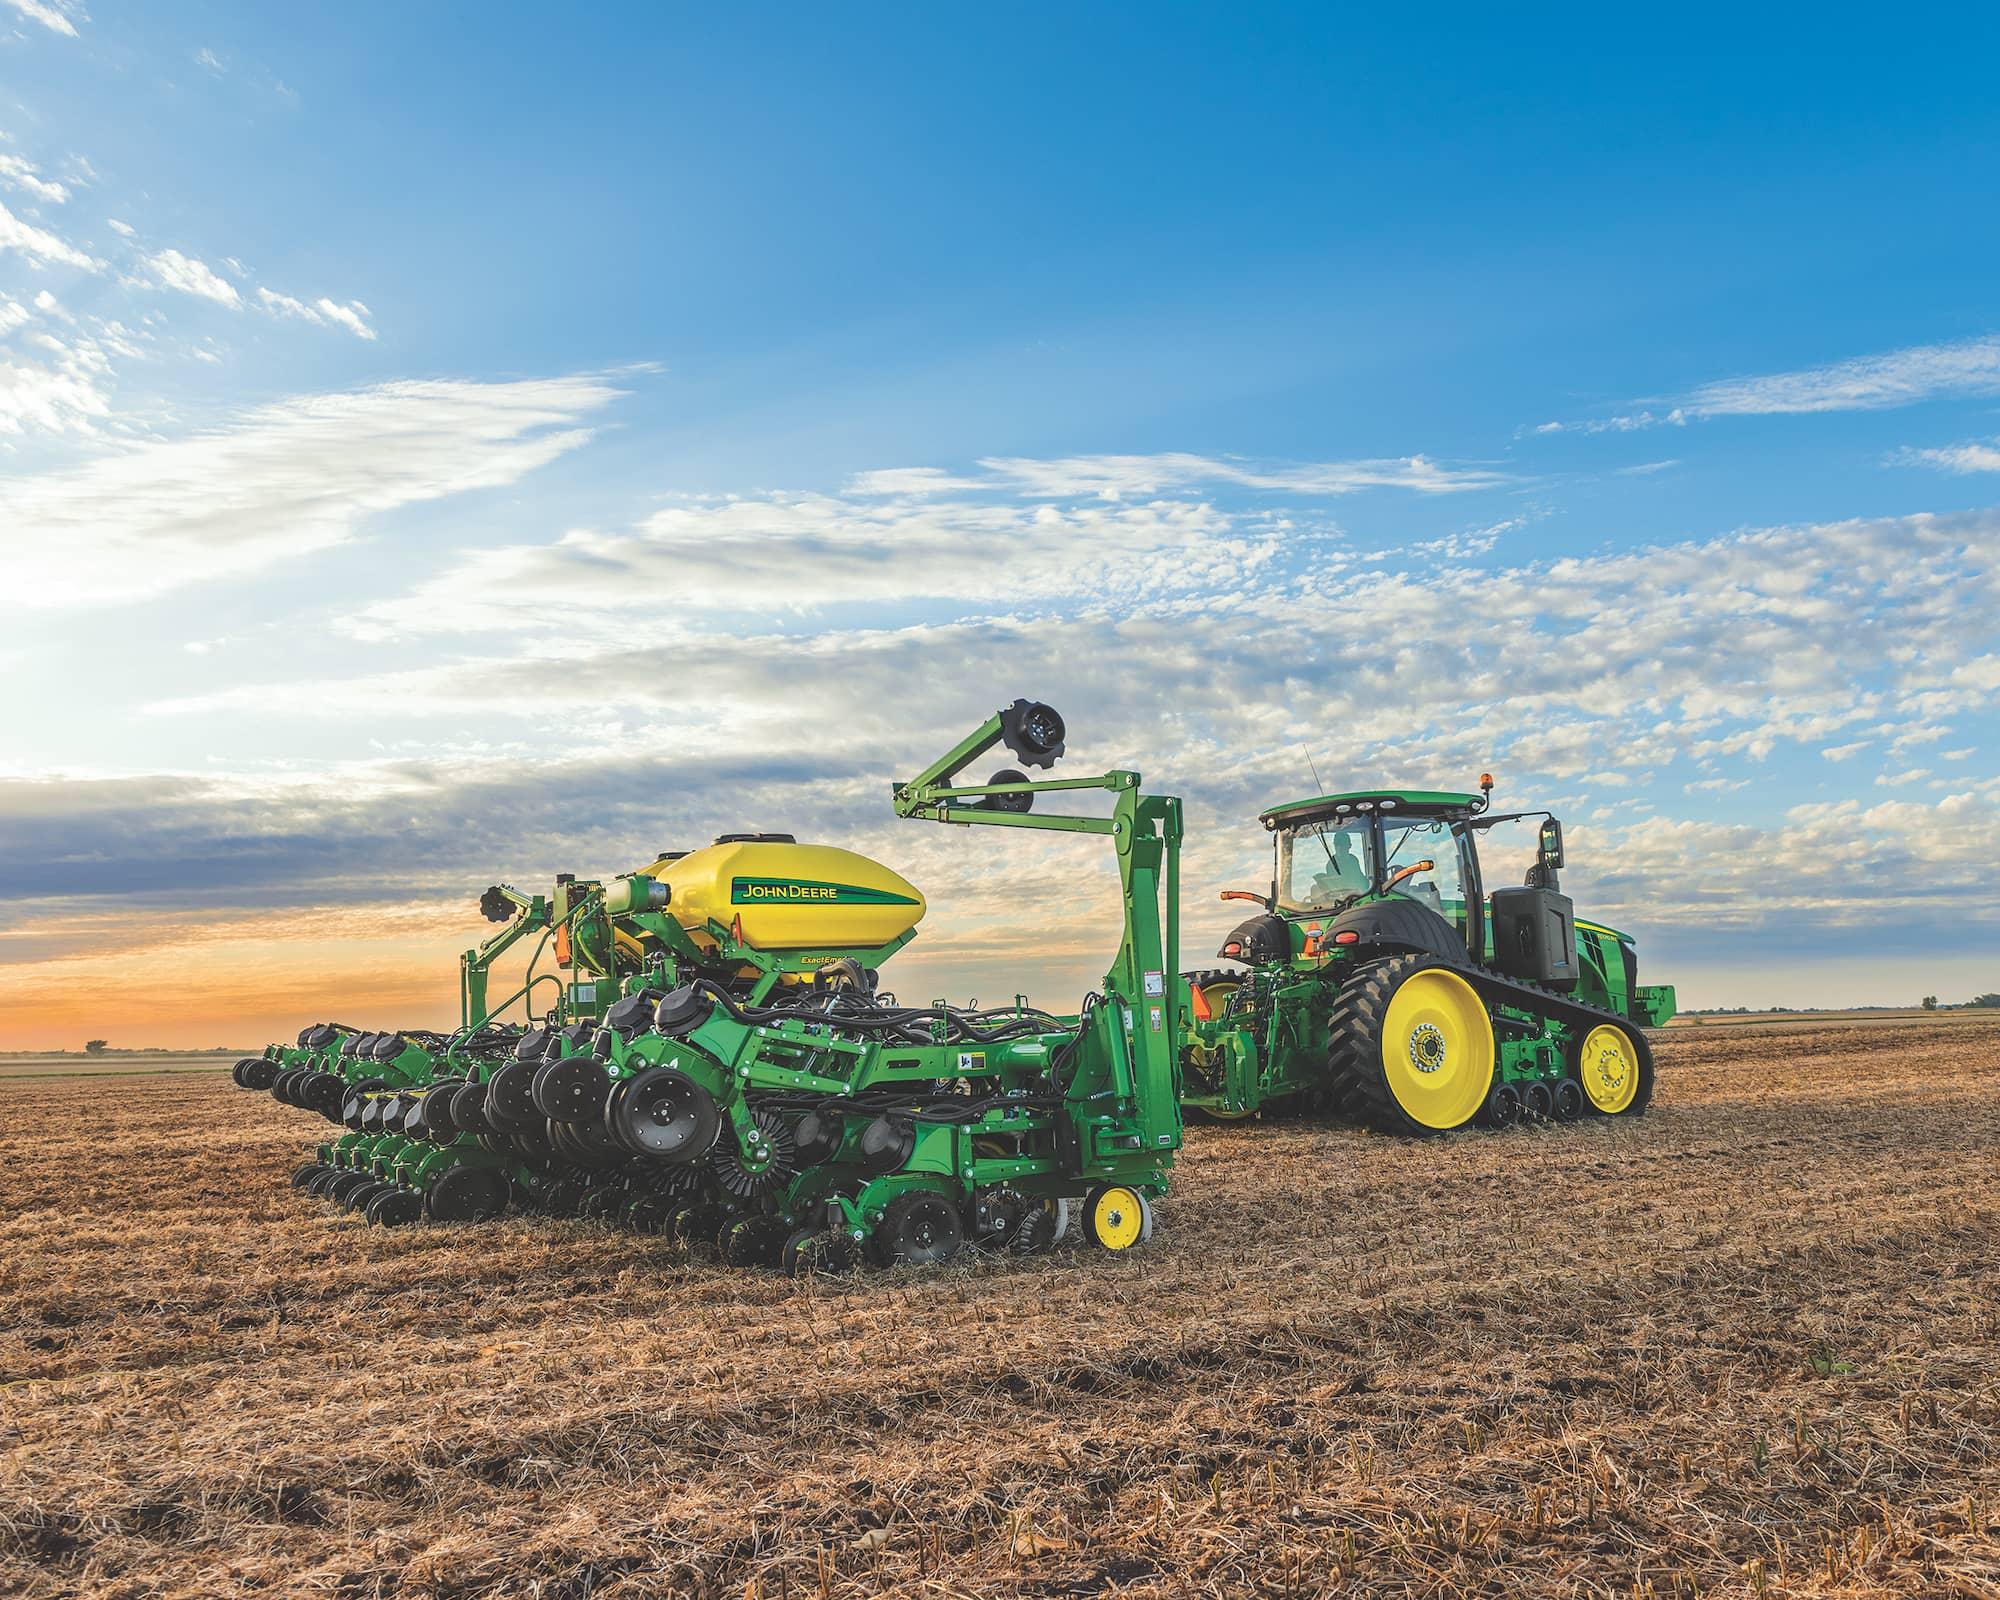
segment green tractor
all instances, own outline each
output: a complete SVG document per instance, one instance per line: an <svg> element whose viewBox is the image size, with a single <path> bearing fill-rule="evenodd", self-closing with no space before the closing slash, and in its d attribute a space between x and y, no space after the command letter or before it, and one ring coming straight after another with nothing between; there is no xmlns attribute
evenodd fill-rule
<svg viewBox="0 0 2000 1600"><path fill-rule="evenodd" d="M1558 880L1564 861L1561 823L1549 812L1490 814L1491 777L1482 775L1480 793L1390 790L1333 794L1276 806L1259 818L1274 839L1274 872L1268 892L1225 891L1222 899L1255 902L1263 909L1232 932L1217 954L1241 966L1187 974L1182 1047L1183 1105L1220 1120L1247 1117L1274 1103L1317 1105L1385 1132L1420 1136L1457 1128L1642 1115L1653 1093L1653 1060L1643 1028L1664 1025L1676 1008L1672 986L1638 984L1634 942L1625 934L1578 919ZM1478 847L1480 835L1499 823L1540 818L1536 855L1522 886L1486 888Z"/></svg>

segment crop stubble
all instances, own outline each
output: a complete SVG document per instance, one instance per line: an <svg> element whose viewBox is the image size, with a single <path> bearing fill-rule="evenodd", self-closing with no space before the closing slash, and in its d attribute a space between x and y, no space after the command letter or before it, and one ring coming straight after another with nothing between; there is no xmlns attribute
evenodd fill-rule
<svg viewBox="0 0 2000 1600"><path fill-rule="evenodd" d="M805 1285L686 1260L656 1239L536 1219L386 1234L285 1188L307 1119L218 1079L32 1080L0 1086L0 1592L49 1595L716 1596L1514 1594L2000 1594L2000 1196L2000 1021L1665 1036L1656 1110L1643 1121L1405 1143L1314 1122L1194 1128L1153 1245L1125 1259L1085 1254Z"/></svg>

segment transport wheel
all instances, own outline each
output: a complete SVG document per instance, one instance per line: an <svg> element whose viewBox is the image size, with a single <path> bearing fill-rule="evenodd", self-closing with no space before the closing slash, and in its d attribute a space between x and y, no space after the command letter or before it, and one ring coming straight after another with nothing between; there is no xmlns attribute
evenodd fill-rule
<svg viewBox="0 0 2000 1600"><path fill-rule="evenodd" d="M870 1241L878 1260L885 1264L900 1263L915 1266L941 1265L956 1256L964 1244L964 1228L956 1205L942 1195L926 1190L907 1190L890 1201Z"/></svg>
<svg viewBox="0 0 2000 1600"><path fill-rule="evenodd" d="M1601 1024L1591 1029L1572 1051L1571 1068L1592 1111L1605 1116L1644 1114L1653 1092L1653 1063L1650 1047L1642 1036L1614 1024Z"/></svg>
<svg viewBox="0 0 2000 1600"><path fill-rule="evenodd" d="M1574 1079L1566 1078L1556 1082L1551 1089L1551 1110L1554 1120L1561 1123L1575 1123L1585 1114L1586 1102L1582 1086Z"/></svg>
<svg viewBox="0 0 2000 1600"><path fill-rule="evenodd" d="M1484 1126L1494 1129L1502 1129L1513 1125L1520 1120L1522 1111L1520 1092L1511 1084L1497 1081L1489 1093L1479 1119Z"/></svg>
<svg viewBox="0 0 2000 1600"><path fill-rule="evenodd" d="M290 1182L295 1189L304 1189L317 1177L329 1171L323 1164L315 1162L301 1167L293 1173Z"/></svg>
<svg viewBox="0 0 2000 1600"><path fill-rule="evenodd" d="M432 1185L425 1197L424 1210L431 1220L441 1223L465 1223L482 1221L502 1214L508 1202L511 1186L504 1173L492 1168L458 1167L444 1174Z"/></svg>
<svg viewBox="0 0 2000 1600"><path fill-rule="evenodd" d="M1463 1126L1483 1109L1493 1086L1497 1055L1490 1019L1478 994L1461 974L1425 956L1401 956L1364 966L1349 976L1330 1014L1329 1075L1334 1104L1383 1131L1417 1135L1443 1132Z"/></svg>
<svg viewBox="0 0 2000 1600"><path fill-rule="evenodd" d="M836 1275L851 1271L858 1263L858 1254L853 1241L844 1230L801 1228L789 1236L783 1245L779 1263L781 1269L787 1276Z"/></svg>
<svg viewBox="0 0 2000 1600"><path fill-rule="evenodd" d="M608 1102L615 1137L634 1153L671 1162L691 1162L706 1154L716 1141L722 1119L710 1093L675 1067L655 1066L630 1081L615 1099Z"/></svg>
<svg viewBox="0 0 2000 1600"><path fill-rule="evenodd" d="M1086 1235L1092 1243L1110 1251L1124 1251L1150 1239L1153 1228L1153 1215L1150 1203L1141 1191L1123 1185L1107 1184L1098 1186L1086 1199L1084 1213Z"/></svg>
<svg viewBox="0 0 2000 1600"><path fill-rule="evenodd" d="M1521 1092L1523 1120L1530 1123L1542 1123L1550 1120L1553 1107L1553 1093L1547 1081L1537 1080L1525 1085Z"/></svg>
<svg viewBox="0 0 2000 1600"><path fill-rule="evenodd" d="M423 1196L411 1190L391 1187L374 1197L366 1208L365 1215L369 1223L386 1227L403 1226L418 1221L423 1213Z"/></svg>

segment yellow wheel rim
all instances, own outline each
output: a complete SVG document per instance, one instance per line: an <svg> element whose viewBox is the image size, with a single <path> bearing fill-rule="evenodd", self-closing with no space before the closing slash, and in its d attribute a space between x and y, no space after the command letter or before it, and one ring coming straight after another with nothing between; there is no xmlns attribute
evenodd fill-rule
<svg viewBox="0 0 2000 1600"><path fill-rule="evenodd" d="M1639 1086L1640 1068L1637 1046L1629 1034L1619 1027L1607 1024L1595 1027L1585 1038L1579 1057L1579 1075L1583 1089L1592 1106L1601 1114L1614 1115L1627 1109L1633 1102Z"/></svg>
<svg viewBox="0 0 2000 1600"><path fill-rule="evenodd" d="M1440 1130L1455 1128L1470 1120L1484 1103L1492 1085L1496 1053L1490 1021L1475 991L1462 977L1441 968L1427 968L1412 975L1395 990L1388 1004L1381 1041L1382 1064L1387 1085L1405 1113L1423 1127Z"/></svg>
<svg viewBox="0 0 2000 1600"><path fill-rule="evenodd" d="M1100 1245L1110 1250L1124 1250L1138 1242L1143 1232L1144 1210L1142 1199L1136 1191L1122 1186L1110 1186L1100 1192L1092 1203L1089 1220L1093 1236Z"/></svg>

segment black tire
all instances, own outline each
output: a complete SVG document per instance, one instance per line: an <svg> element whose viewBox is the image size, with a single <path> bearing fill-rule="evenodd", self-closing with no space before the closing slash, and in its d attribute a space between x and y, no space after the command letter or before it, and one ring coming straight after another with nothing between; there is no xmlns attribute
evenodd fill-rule
<svg viewBox="0 0 2000 1600"><path fill-rule="evenodd" d="M1553 1108L1553 1091L1545 1080L1536 1080L1527 1084L1522 1090L1522 1121L1534 1124L1544 1123L1550 1120Z"/></svg>
<svg viewBox="0 0 2000 1600"><path fill-rule="evenodd" d="M1457 1122L1437 1127L1415 1119L1396 1097L1383 1066L1385 1026L1391 1001L1402 986L1426 971L1441 971L1462 979L1464 975L1433 956L1401 955L1357 966L1347 977L1329 1013L1327 1070L1330 1110L1386 1133L1422 1137L1436 1136L1471 1122L1483 1108L1490 1084ZM1491 1038L1490 1017L1486 1025L1495 1078L1498 1070L1498 1043Z"/></svg>
<svg viewBox="0 0 2000 1600"><path fill-rule="evenodd" d="M957 1205L943 1195L929 1190L906 1190L891 1200L869 1241L877 1260L885 1264L901 1264L923 1267L942 1265L953 1259L964 1246L964 1227Z"/></svg>

